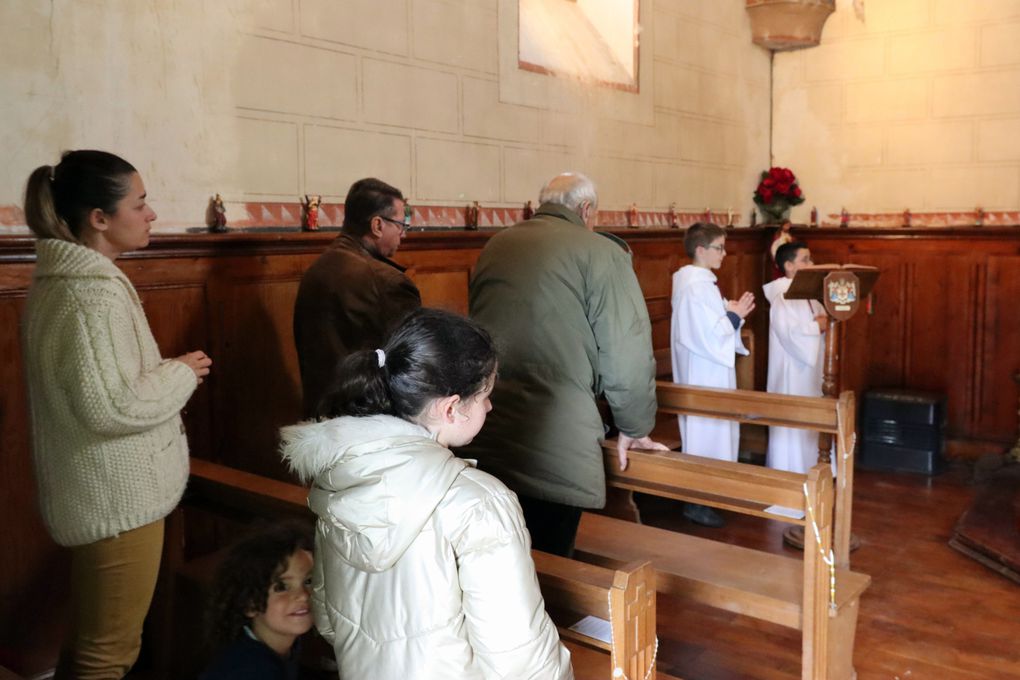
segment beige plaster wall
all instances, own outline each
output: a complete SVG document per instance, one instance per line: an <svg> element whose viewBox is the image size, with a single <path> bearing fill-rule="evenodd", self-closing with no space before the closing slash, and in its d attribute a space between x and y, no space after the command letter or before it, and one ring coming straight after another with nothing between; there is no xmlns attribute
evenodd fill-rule
<svg viewBox="0 0 1020 680"><path fill-rule="evenodd" d="M986 211L1016 210L1020 205L1020 3L1016 0L865 0L862 20L848 0L839 0L836 13L829 18L819 48L776 54L773 68L774 90L773 161L795 169L808 200L793 213L794 221L806 221L812 204L823 216L838 213L843 205L852 213L973 211L980 206Z"/></svg>
<svg viewBox="0 0 1020 680"><path fill-rule="evenodd" d="M470 201L513 208L534 197L543 181L556 172L573 168L589 173L600 187L603 209L666 209L674 200L680 209L748 212L753 178L768 161L769 53L752 45L742 0L641 0L640 92L629 93L516 69L516 1L510 0L154 0L145 3L116 0L0 0L0 92L0 145L6 153L0 168L0 223L17 230L24 179L35 165L55 162L62 148L98 147L118 152L140 167L164 230L202 224L209 194L220 191L234 220L250 202L295 202L301 193L321 193L327 202L339 202L353 179L374 174L398 186L419 205L460 205Z"/></svg>

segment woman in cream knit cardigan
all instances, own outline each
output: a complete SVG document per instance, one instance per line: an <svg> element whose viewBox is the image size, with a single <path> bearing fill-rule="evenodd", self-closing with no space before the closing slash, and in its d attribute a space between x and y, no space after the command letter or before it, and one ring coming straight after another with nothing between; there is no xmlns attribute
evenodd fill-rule
<svg viewBox="0 0 1020 680"><path fill-rule="evenodd" d="M152 598L162 550L164 518L180 501L188 476L187 443L179 413L210 368L211 360L199 350L168 361L161 357L134 287L113 262L120 254L147 246L154 213L147 203L145 189L138 172L122 158L100 151L66 151L57 167L41 166L31 174L26 188L25 213L27 224L38 238L36 266L23 320L23 347L32 423L33 456L41 513L53 540L71 549L73 620L56 678L119 678L126 674L138 656L143 620Z"/></svg>

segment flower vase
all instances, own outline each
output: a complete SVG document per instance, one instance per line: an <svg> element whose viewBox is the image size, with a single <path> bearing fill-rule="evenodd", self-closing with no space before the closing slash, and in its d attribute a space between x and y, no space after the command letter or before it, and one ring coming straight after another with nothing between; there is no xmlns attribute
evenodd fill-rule
<svg viewBox="0 0 1020 680"><path fill-rule="evenodd" d="M762 216L763 224L781 224L789 219L791 210L791 206L783 202L775 202L771 204L758 206Z"/></svg>

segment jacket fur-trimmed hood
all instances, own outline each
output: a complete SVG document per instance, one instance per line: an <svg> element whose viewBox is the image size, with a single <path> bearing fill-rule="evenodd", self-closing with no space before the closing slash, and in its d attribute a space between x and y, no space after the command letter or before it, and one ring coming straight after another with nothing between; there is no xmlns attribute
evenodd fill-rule
<svg viewBox="0 0 1020 680"><path fill-rule="evenodd" d="M344 560L366 572L384 571L395 563L419 533L444 495L467 464L441 445L421 426L390 416L379 415L367 417L343 417L321 422L311 422L283 428L281 432L281 454L292 470L303 480L311 483L308 501L310 507L320 519L320 529L337 533L332 544L338 547Z"/></svg>

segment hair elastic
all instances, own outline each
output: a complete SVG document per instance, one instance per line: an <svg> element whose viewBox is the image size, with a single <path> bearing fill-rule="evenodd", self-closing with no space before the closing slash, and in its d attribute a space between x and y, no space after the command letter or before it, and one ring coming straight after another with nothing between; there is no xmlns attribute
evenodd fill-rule
<svg viewBox="0 0 1020 680"><path fill-rule="evenodd" d="M378 365L380 368L385 366L386 358L386 353L381 349L374 349L377 356Z"/></svg>

